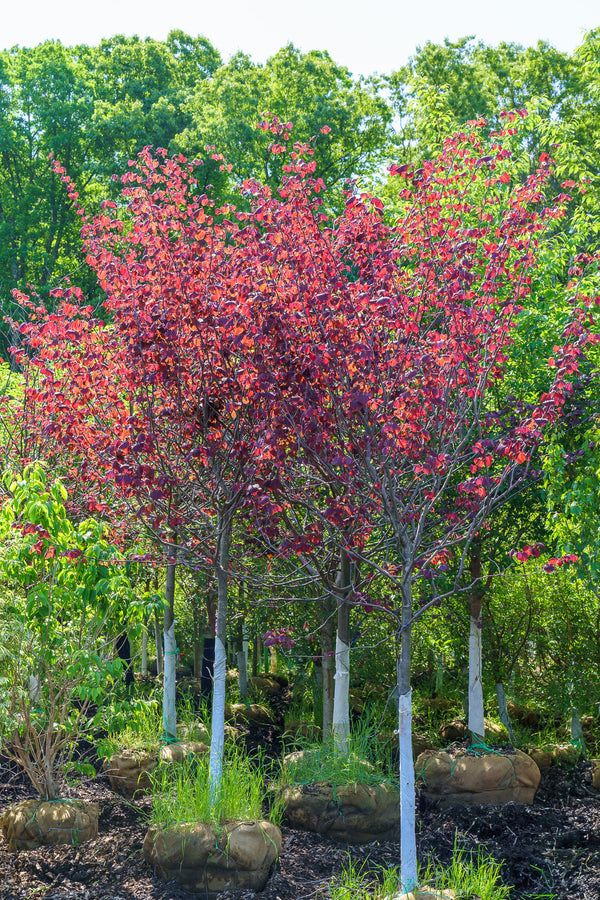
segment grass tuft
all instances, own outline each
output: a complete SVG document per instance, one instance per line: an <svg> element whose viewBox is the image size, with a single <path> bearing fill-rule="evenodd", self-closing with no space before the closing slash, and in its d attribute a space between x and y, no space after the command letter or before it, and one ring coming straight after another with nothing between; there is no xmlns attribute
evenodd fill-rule
<svg viewBox="0 0 600 900"><path fill-rule="evenodd" d="M191 759L178 766L160 766L153 775L153 788L151 820L154 825L164 828L176 824L193 821L200 821L221 824L228 819L238 819L250 821L263 819L263 799L265 790L263 769L234 747L225 753L222 781L215 800L211 799L208 755ZM269 814L269 819L277 825L281 819L280 811L276 808Z"/></svg>
<svg viewBox="0 0 600 900"><path fill-rule="evenodd" d="M501 883L501 865L480 850L472 854L456 843L451 866L446 868L432 861L419 869L419 883L441 892L447 889L453 890L458 900L509 900L511 888ZM349 856L349 862L340 875L332 881L329 887L330 900L383 900L398 895L400 880L399 868L385 868L367 869L365 863L358 869Z"/></svg>
<svg viewBox="0 0 600 900"><path fill-rule="evenodd" d="M378 741L375 730L368 726L363 726L352 733L348 741L348 753L340 753L333 737L320 743L305 741L295 741L294 745L302 751L296 758L283 764L278 787L283 787L293 784L308 784L322 782L335 786L359 782L370 784L376 784L387 780L398 781L392 774L392 748Z"/></svg>

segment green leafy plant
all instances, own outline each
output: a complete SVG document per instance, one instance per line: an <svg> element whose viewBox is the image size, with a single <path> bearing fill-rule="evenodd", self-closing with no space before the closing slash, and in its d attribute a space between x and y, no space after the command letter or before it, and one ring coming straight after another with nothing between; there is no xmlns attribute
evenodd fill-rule
<svg viewBox="0 0 600 900"><path fill-rule="evenodd" d="M3 612L18 640L10 657L3 656L3 674L8 687L0 729L5 753L22 767L43 799L58 799L62 782L82 733L93 729L93 713L120 680L122 672L121 661L113 657L112 642L115 631L126 615L135 617L135 605L130 583L122 565L119 551L106 540L103 525L90 519L74 525L66 513L67 490L57 481L50 481L41 466L30 466L21 477L6 475L2 485L7 500L0 513L0 532L4 548L0 563L1 578L10 591Z"/></svg>
<svg viewBox="0 0 600 900"><path fill-rule="evenodd" d="M156 701L146 701L137 699L130 704L127 717L124 722L120 710L113 720L113 727L109 732L107 736L98 741L96 745L98 756L102 758L108 758L121 749L149 749L158 747L162 724L161 711Z"/></svg>

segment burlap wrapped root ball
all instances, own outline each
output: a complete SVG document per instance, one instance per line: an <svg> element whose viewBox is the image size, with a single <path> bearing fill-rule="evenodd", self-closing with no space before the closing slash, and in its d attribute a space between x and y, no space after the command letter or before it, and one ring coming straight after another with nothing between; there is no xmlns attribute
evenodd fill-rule
<svg viewBox="0 0 600 900"><path fill-rule="evenodd" d="M356 783L334 787L324 782L305 785L297 785L282 789L279 793L283 806L284 820L289 826L325 835L338 842L350 844L366 843L377 840L386 840L395 836L399 827L400 805L399 790L396 785L385 783L376 784Z"/></svg>
<svg viewBox="0 0 600 900"><path fill-rule="evenodd" d="M541 777L539 768L531 757L518 750L513 753L492 752L481 755L460 750L452 754L445 751L426 751L418 757L415 766L415 776L424 783L424 796L447 805L498 804L509 802L532 803Z"/></svg>
<svg viewBox="0 0 600 900"><path fill-rule="evenodd" d="M249 722L258 725L263 725L265 726L274 724L274 719L271 712L267 707L257 704L248 704L240 703L232 705L230 713L233 721L238 725L243 725Z"/></svg>
<svg viewBox="0 0 600 900"><path fill-rule="evenodd" d="M189 891L201 891L213 896L227 889L263 890L281 851L281 832L277 827L266 821L241 822L237 820L226 822L219 826L209 823L184 823L163 828L151 827L146 835L143 846L144 857L159 876L168 879L174 878Z"/></svg>
<svg viewBox="0 0 600 900"><path fill-rule="evenodd" d="M9 851L31 850L43 846L59 844L77 845L98 837L98 804L85 801L67 799L54 801L46 801L30 799L21 802L10 808L0 817L0 824L3 835L7 842Z"/></svg>
<svg viewBox="0 0 600 900"><path fill-rule="evenodd" d="M159 751L142 751L126 749L114 755L103 766L108 775L111 786L115 792L134 799L152 791L152 784L151 775L157 767L159 762Z"/></svg>
<svg viewBox="0 0 600 900"><path fill-rule="evenodd" d="M180 741L167 744L160 749L160 760L164 763L182 763L196 757L206 755L210 750L208 744L191 740L186 741Z"/></svg>

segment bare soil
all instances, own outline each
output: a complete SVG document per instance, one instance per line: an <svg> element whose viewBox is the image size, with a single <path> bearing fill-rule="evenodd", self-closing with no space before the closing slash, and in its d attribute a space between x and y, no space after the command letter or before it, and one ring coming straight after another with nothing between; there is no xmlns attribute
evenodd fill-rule
<svg viewBox="0 0 600 900"><path fill-rule="evenodd" d="M456 841L469 852L485 851L501 864L504 883L512 886L511 900L530 900L553 897L560 900L597 900L600 896L600 794L592 788L590 763L582 762L573 770L550 769L545 772L534 804L441 809L420 798L418 814L418 846L421 860L429 856L445 865L449 864ZM98 775L95 779L74 785L72 794L100 803L99 839L76 847L58 846L13 854L0 835L0 900L190 900L204 895L185 891L176 883L159 880L146 864L141 851L149 808L147 797L133 804L112 793L106 776ZM265 900L326 900L330 881L348 861L348 853L357 864L372 868L399 864L399 844L392 841L345 848L317 835L283 828L283 849L277 869L261 896ZM34 794L21 774L0 757L0 810ZM251 900L252 892L229 892L221 896L237 900ZM275 735L265 732L265 742L273 747ZM250 743L260 744L260 734L252 734Z"/></svg>

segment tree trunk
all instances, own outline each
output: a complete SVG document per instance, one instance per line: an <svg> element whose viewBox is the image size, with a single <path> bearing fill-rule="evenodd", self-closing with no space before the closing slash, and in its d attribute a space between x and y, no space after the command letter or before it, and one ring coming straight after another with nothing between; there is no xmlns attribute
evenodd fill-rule
<svg viewBox="0 0 600 900"><path fill-rule="evenodd" d="M193 655L194 677L200 679L202 668L202 643L203 631L198 598L194 599L192 610L193 618Z"/></svg>
<svg viewBox="0 0 600 900"><path fill-rule="evenodd" d="M229 559L232 531L232 512L229 510L225 512L220 511L217 521L217 617L216 626L211 739L209 767L211 799L214 803L221 782L223 761L226 682L226 652L225 645L226 637L229 567Z"/></svg>
<svg viewBox="0 0 600 900"><path fill-rule="evenodd" d="M336 750L345 755L348 751L348 741L350 734L349 694L350 690L350 650L349 645L350 607L347 600L350 589L350 565L346 551L343 548L340 552L340 564L338 577L337 626L334 689L333 717L332 726Z"/></svg>
<svg viewBox="0 0 600 900"><path fill-rule="evenodd" d="M143 621L141 641L141 659L140 670L142 676L147 677L148 673L148 651L149 629L149 623L147 619ZM146 579L145 584L145 592L147 596L150 596L150 579Z"/></svg>
<svg viewBox="0 0 600 900"><path fill-rule="evenodd" d="M436 656L435 688L435 696L440 696L442 692L443 688L444 664L444 658L441 653Z"/></svg>
<svg viewBox="0 0 600 900"><path fill-rule="evenodd" d="M39 674L30 674L28 681L28 690L30 703L34 706L38 703L41 695L41 678Z"/></svg>
<svg viewBox="0 0 600 900"><path fill-rule="evenodd" d="M164 670L163 693L163 728L166 739L176 740L177 736L176 713L176 675L177 653L175 634L174 601L175 596L176 564L176 551L174 547L169 551L172 555L167 566L165 585L165 596L166 604L164 614Z"/></svg>
<svg viewBox="0 0 600 900"><path fill-rule="evenodd" d="M243 621L240 620L239 626L237 658L238 676L238 688L241 699L245 700L248 693L247 651L244 647L244 628Z"/></svg>
<svg viewBox="0 0 600 900"><path fill-rule="evenodd" d="M328 615L321 629L321 645L323 689L323 739L326 740L331 734L333 714L333 697L334 675L333 644L333 623L331 615Z"/></svg>
<svg viewBox="0 0 600 900"><path fill-rule="evenodd" d="M406 566L402 584L402 627L400 635L400 651L397 663L398 710L400 806L401 824L400 830L401 874L401 892L409 892L415 890L418 882L417 869L415 805L415 784L412 748L412 694L410 682L411 650L412 588L409 572Z"/></svg>
<svg viewBox="0 0 600 900"><path fill-rule="evenodd" d="M214 635L205 635L203 643L201 670L201 696L206 702L208 706L212 706L212 699L215 655L215 639Z"/></svg>
<svg viewBox="0 0 600 900"><path fill-rule="evenodd" d="M164 654L163 635L158 615L155 611L154 617L155 637L156 655L157 675L163 673L164 669ZM159 585L158 574L155 569L153 584L155 594L158 595L158 587Z"/></svg>
<svg viewBox="0 0 600 900"><path fill-rule="evenodd" d="M516 741L510 717L508 711L504 686L502 682L498 681L496 684L496 693L498 704L500 720L507 730L512 744L514 745Z"/></svg>
<svg viewBox="0 0 600 900"><path fill-rule="evenodd" d="M258 673L258 664L260 653L260 636L256 632L253 643L252 660L252 673L253 677L257 677Z"/></svg>
<svg viewBox="0 0 600 900"><path fill-rule="evenodd" d="M472 596L470 602L469 666L468 707L468 727L470 732L483 738L485 733L484 716L484 704L482 680L482 639L481 616L481 599L476 596Z"/></svg>
<svg viewBox="0 0 600 900"><path fill-rule="evenodd" d="M130 640L127 632L125 631L116 636L115 646L118 657L123 661L123 681L128 688L134 683L134 678Z"/></svg>
<svg viewBox="0 0 600 900"><path fill-rule="evenodd" d="M484 715L484 703L482 679L482 624L481 613L483 598L481 583L481 548L479 543L476 539L471 546L470 555L470 573L472 584L470 599L469 668L468 699L468 729L474 735L478 735L483 739L485 734Z"/></svg>
<svg viewBox="0 0 600 900"><path fill-rule="evenodd" d="M585 741L578 710L573 707L571 711L570 731L572 743L581 750L582 754L586 754L586 748Z"/></svg>
<svg viewBox="0 0 600 900"><path fill-rule="evenodd" d="M322 660L319 658L314 661L313 670L312 688L313 698L313 710L315 725L323 724L323 675Z"/></svg>
<svg viewBox="0 0 600 900"><path fill-rule="evenodd" d="M163 638L158 617L159 616L155 613L154 619L155 633L156 658L157 670L157 676L163 672L163 664L164 660L163 653Z"/></svg>
<svg viewBox="0 0 600 900"><path fill-rule="evenodd" d="M141 675L145 677L148 675L148 631L147 624L145 621L142 628L141 643L141 663L140 665Z"/></svg>

